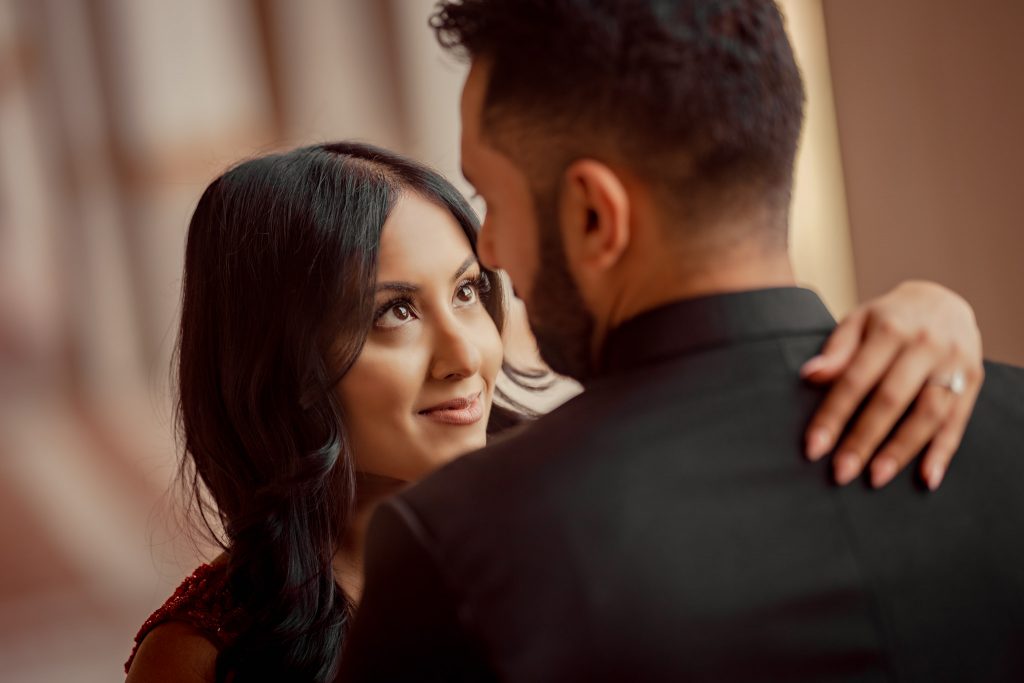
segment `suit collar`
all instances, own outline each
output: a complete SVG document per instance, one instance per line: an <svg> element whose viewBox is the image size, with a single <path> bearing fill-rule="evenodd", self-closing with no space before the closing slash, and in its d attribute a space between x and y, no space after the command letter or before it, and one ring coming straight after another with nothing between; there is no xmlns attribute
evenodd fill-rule
<svg viewBox="0 0 1024 683"><path fill-rule="evenodd" d="M835 326L835 321L818 296L810 290L796 287L783 287L713 295L681 300L644 312L624 322L609 333L601 353L598 375L612 373L714 347L761 339L808 334L828 334Z"/></svg>

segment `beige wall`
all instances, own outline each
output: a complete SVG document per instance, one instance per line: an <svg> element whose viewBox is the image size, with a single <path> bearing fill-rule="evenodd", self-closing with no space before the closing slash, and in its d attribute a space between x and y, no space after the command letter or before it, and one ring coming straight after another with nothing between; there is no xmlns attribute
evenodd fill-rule
<svg viewBox="0 0 1024 683"><path fill-rule="evenodd" d="M787 29L804 79L807 98L805 123L795 168L794 189L790 218L790 252L798 282L818 291L835 316L843 316L857 303L849 225L824 21L820 0L780 0L780 5L787 21Z"/></svg>
<svg viewBox="0 0 1024 683"><path fill-rule="evenodd" d="M824 4L860 298L872 297L908 277L932 278L962 293L975 306L989 358L1024 364L1024 223L1020 209L1024 186L1024 51L1020 35L1024 22L1024 3L1019 0L825 0Z"/></svg>

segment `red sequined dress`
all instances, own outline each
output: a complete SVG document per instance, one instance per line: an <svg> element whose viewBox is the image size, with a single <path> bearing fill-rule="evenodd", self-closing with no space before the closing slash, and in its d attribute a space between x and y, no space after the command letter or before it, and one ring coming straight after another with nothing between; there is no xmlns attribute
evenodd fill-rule
<svg viewBox="0 0 1024 683"><path fill-rule="evenodd" d="M240 613L238 606L234 604L227 588L226 566L222 564L203 564L184 580L169 599L147 619L136 636L132 651L125 665L126 674L144 638L159 625L170 622L181 622L195 629L220 649L230 642L237 634L232 629L232 624Z"/></svg>

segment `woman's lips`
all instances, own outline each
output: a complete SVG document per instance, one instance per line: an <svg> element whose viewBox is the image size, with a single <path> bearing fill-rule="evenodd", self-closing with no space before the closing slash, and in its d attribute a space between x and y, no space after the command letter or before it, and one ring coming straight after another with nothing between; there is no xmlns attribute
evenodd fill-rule
<svg viewBox="0 0 1024 683"><path fill-rule="evenodd" d="M472 396L449 401L419 412L419 415L443 424L464 426L474 424L482 418L484 412L480 391Z"/></svg>

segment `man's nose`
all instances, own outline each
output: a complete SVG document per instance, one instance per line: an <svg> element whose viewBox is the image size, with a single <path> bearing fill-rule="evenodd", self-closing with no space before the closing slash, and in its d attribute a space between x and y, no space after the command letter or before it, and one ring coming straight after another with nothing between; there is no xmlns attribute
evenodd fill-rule
<svg viewBox="0 0 1024 683"><path fill-rule="evenodd" d="M477 246L478 258L485 267L492 270L500 269L495 253L492 235L493 235L493 230L485 218L478 233Z"/></svg>

